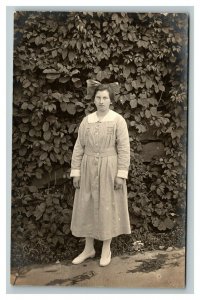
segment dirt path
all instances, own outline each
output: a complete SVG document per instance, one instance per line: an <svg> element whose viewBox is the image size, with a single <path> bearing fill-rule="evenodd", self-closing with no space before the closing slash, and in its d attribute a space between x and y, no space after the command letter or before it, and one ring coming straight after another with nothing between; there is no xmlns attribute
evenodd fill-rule
<svg viewBox="0 0 200 300"><path fill-rule="evenodd" d="M19 286L26 285L42 286L95 287L146 288L185 288L185 248L179 249L171 249L171 251L151 251L137 254L130 256L113 257L111 263L106 267L99 267L99 259L89 259L79 265L73 265L69 262L64 262L46 265L35 265L23 268L19 270L12 270L11 275L11 284Z"/></svg>

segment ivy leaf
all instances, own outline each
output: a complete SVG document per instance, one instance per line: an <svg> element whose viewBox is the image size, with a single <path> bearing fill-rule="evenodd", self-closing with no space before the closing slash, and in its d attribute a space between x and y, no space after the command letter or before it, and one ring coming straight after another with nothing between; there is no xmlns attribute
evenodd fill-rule
<svg viewBox="0 0 200 300"><path fill-rule="evenodd" d="M67 109L68 104L64 102L63 102L61 103L60 104L61 109L64 113L65 111L66 113Z"/></svg>
<svg viewBox="0 0 200 300"><path fill-rule="evenodd" d="M54 138L54 143L59 145L61 141L60 137L58 136Z"/></svg>
<svg viewBox="0 0 200 300"><path fill-rule="evenodd" d="M74 60L76 56L75 52L70 51L68 55L69 61L72 62L74 61L72 60Z"/></svg>
<svg viewBox="0 0 200 300"><path fill-rule="evenodd" d="M112 14L112 21L113 19L116 23L117 24L121 23L120 22L120 21L119 17L117 13L113 13L115 14Z"/></svg>
<svg viewBox="0 0 200 300"><path fill-rule="evenodd" d="M68 54L68 50L67 49L63 49L62 52L62 59L65 60L65 58L66 58Z"/></svg>
<svg viewBox="0 0 200 300"><path fill-rule="evenodd" d="M69 148L67 144L62 144L62 149L64 150L68 150Z"/></svg>
<svg viewBox="0 0 200 300"><path fill-rule="evenodd" d="M103 49L107 49L108 47L106 43L102 42L101 45L101 46Z"/></svg>
<svg viewBox="0 0 200 300"><path fill-rule="evenodd" d="M71 39L69 43L72 48L74 48L76 44L76 40L74 39L72 39L72 41Z"/></svg>
<svg viewBox="0 0 200 300"><path fill-rule="evenodd" d="M160 117L160 119L165 126L167 123L169 123L169 119L168 118Z"/></svg>
<svg viewBox="0 0 200 300"><path fill-rule="evenodd" d="M150 119L149 118L151 117L151 113L150 110L145 110L145 114L146 118Z"/></svg>
<svg viewBox="0 0 200 300"><path fill-rule="evenodd" d="M26 139L26 134L22 134L21 139L21 144L23 144Z"/></svg>
<svg viewBox="0 0 200 300"><path fill-rule="evenodd" d="M103 79L107 77L107 74L103 71L99 71L97 74L96 79L101 82Z"/></svg>
<svg viewBox="0 0 200 300"><path fill-rule="evenodd" d="M29 135L32 137L35 136L35 132L36 133L34 129L32 129L29 131Z"/></svg>
<svg viewBox="0 0 200 300"><path fill-rule="evenodd" d="M145 126L141 124L137 124L136 127L139 133L142 133L147 131L146 127Z"/></svg>
<svg viewBox="0 0 200 300"><path fill-rule="evenodd" d="M26 110L28 108L28 104L29 103L25 102L21 105L21 109Z"/></svg>
<svg viewBox="0 0 200 300"><path fill-rule="evenodd" d="M55 123L57 119L57 117L53 115L49 115L46 119L50 124Z"/></svg>
<svg viewBox="0 0 200 300"><path fill-rule="evenodd" d="M57 159L53 153L51 151L50 156L51 161L56 162L57 162Z"/></svg>
<svg viewBox="0 0 200 300"><path fill-rule="evenodd" d="M173 138L174 140L177 136L180 140L181 137L184 133L183 129L179 129L171 131L172 140Z"/></svg>
<svg viewBox="0 0 200 300"><path fill-rule="evenodd" d="M41 179L42 177L42 176L41 172L37 171L36 170L35 175L37 179Z"/></svg>
<svg viewBox="0 0 200 300"><path fill-rule="evenodd" d="M36 216L36 220L39 220L42 216L45 211L46 207L46 204L44 203L42 203L36 207L36 211L34 213L35 218Z"/></svg>
<svg viewBox="0 0 200 300"><path fill-rule="evenodd" d="M59 82L64 83L68 82L70 79L70 77L60 77L59 80Z"/></svg>
<svg viewBox="0 0 200 300"><path fill-rule="evenodd" d="M152 223L154 227L158 227L160 222L158 218L156 217L152 217Z"/></svg>
<svg viewBox="0 0 200 300"><path fill-rule="evenodd" d="M157 105L158 103L157 99L152 97L150 98L148 98L149 103L153 105Z"/></svg>
<svg viewBox="0 0 200 300"><path fill-rule="evenodd" d="M159 90L164 91L165 91L165 86L164 86L162 81L161 80L158 84L158 86Z"/></svg>
<svg viewBox="0 0 200 300"><path fill-rule="evenodd" d="M81 72L77 69L74 69L71 73L70 75L72 76L79 73Z"/></svg>
<svg viewBox="0 0 200 300"><path fill-rule="evenodd" d="M60 72L52 68L50 69L45 69L44 68L43 73L48 74L56 74L60 73Z"/></svg>
<svg viewBox="0 0 200 300"><path fill-rule="evenodd" d="M166 226L165 222L161 221L157 228L158 228L158 230L162 231L166 230L167 227Z"/></svg>
<svg viewBox="0 0 200 300"><path fill-rule="evenodd" d="M174 227L174 223L168 216L164 221L166 228L171 229Z"/></svg>
<svg viewBox="0 0 200 300"><path fill-rule="evenodd" d="M68 129L68 131L71 135L72 131L73 133L74 131L77 126L76 124L71 124Z"/></svg>
<svg viewBox="0 0 200 300"><path fill-rule="evenodd" d="M54 236L52 239L52 241L55 247L57 245L58 241L58 237Z"/></svg>
<svg viewBox="0 0 200 300"><path fill-rule="evenodd" d="M47 152L43 152L40 156L40 160L45 160L48 156Z"/></svg>
<svg viewBox="0 0 200 300"><path fill-rule="evenodd" d="M54 204L59 205L60 203L58 198L54 198L53 201Z"/></svg>
<svg viewBox="0 0 200 300"><path fill-rule="evenodd" d="M127 97L123 96L120 96L119 99L120 103L124 104L127 100Z"/></svg>
<svg viewBox="0 0 200 300"><path fill-rule="evenodd" d="M49 123L47 122L46 121L43 125L43 131L45 132L49 130Z"/></svg>
<svg viewBox="0 0 200 300"><path fill-rule="evenodd" d="M150 190L152 191L156 190L156 186L155 185L151 185Z"/></svg>
<svg viewBox="0 0 200 300"><path fill-rule="evenodd" d="M155 83L154 84L154 89L157 94L159 91L158 85Z"/></svg>
<svg viewBox="0 0 200 300"><path fill-rule="evenodd" d="M54 80L59 78L60 76L60 74L47 74L46 77L47 79Z"/></svg>
<svg viewBox="0 0 200 300"><path fill-rule="evenodd" d="M19 154L20 156L24 156L27 152L27 148L23 148L25 147L19 149Z"/></svg>
<svg viewBox="0 0 200 300"><path fill-rule="evenodd" d="M147 48L148 46L148 42L143 40L139 40L138 39L137 44L139 48L142 47Z"/></svg>
<svg viewBox="0 0 200 300"><path fill-rule="evenodd" d="M80 78L72 78L72 80L76 88L80 88L82 86L82 82L81 82Z"/></svg>
<svg viewBox="0 0 200 300"><path fill-rule="evenodd" d="M157 116L157 108L155 107L151 107L150 110L152 116Z"/></svg>
<svg viewBox="0 0 200 300"><path fill-rule="evenodd" d="M55 51L52 51L52 56L54 59L57 55L57 50L53 50Z"/></svg>
<svg viewBox="0 0 200 300"><path fill-rule="evenodd" d="M146 88L149 89L152 87L153 83L150 79L147 79L146 82Z"/></svg>
<svg viewBox="0 0 200 300"><path fill-rule="evenodd" d="M48 141L51 137L51 132L49 131L45 131L43 135L45 141Z"/></svg>
<svg viewBox="0 0 200 300"><path fill-rule="evenodd" d="M28 123L29 122L29 118L22 118L22 122L24 123Z"/></svg>
<svg viewBox="0 0 200 300"><path fill-rule="evenodd" d="M130 99L130 104L131 108L136 108L137 106L137 100L136 99L132 99L131 101Z"/></svg>
<svg viewBox="0 0 200 300"><path fill-rule="evenodd" d="M126 66L124 66L123 69L123 76L127 79L129 76L131 72L131 71L130 67Z"/></svg>
<svg viewBox="0 0 200 300"><path fill-rule="evenodd" d="M34 109L34 105L31 103L28 104L28 109L30 109L32 111Z"/></svg>
<svg viewBox="0 0 200 300"><path fill-rule="evenodd" d="M69 224L65 224L63 227L63 233L65 234L69 234L70 232L70 228Z"/></svg>
<svg viewBox="0 0 200 300"><path fill-rule="evenodd" d="M170 58L169 58L172 63L175 63L176 61L176 57L174 56L170 56Z"/></svg>
<svg viewBox="0 0 200 300"><path fill-rule="evenodd" d="M28 80L24 80L26 81L23 81L23 88L26 88L30 86L31 84L32 83Z"/></svg>
<svg viewBox="0 0 200 300"><path fill-rule="evenodd" d="M19 125L19 128L21 132L28 132L29 130L29 126L22 123L22 124Z"/></svg>
<svg viewBox="0 0 200 300"><path fill-rule="evenodd" d="M78 102L75 103L76 106L79 106L85 108L85 104L83 103L78 101Z"/></svg>
<svg viewBox="0 0 200 300"><path fill-rule="evenodd" d="M128 39L133 42L134 41L133 36L131 33L128 33Z"/></svg>
<svg viewBox="0 0 200 300"><path fill-rule="evenodd" d="M142 105L144 107L148 107L149 105L149 103L147 99L143 98L139 98L138 100L138 104Z"/></svg>
<svg viewBox="0 0 200 300"><path fill-rule="evenodd" d="M67 106L67 112L72 115L74 115L76 112L76 107L74 103L68 103Z"/></svg>
<svg viewBox="0 0 200 300"><path fill-rule="evenodd" d="M131 84L127 83L125 83L125 87L127 91L131 91L132 89L132 88Z"/></svg>
<svg viewBox="0 0 200 300"><path fill-rule="evenodd" d="M57 92L53 93L52 92L52 97L58 100L61 100L62 94L61 94Z"/></svg>
<svg viewBox="0 0 200 300"><path fill-rule="evenodd" d="M79 41L77 41L76 46L79 51L81 50L81 42Z"/></svg>
<svg viewBox="0 0 200 300"><path fill-rule="evenodd" d="M35 39L35 43L37 46L41 44L42 44L42 40L41 36L37 36Z"/></svg>
<svg viewBox="0 0 200 300"><path fill-rule="evenodd" d="M30 192L32 193L36 193L38 190L39 189L35 186L30 186L28 187Z"/></svg>
<svg viewBox="0 0 200 300"><path fill-rule="evenodd" d="M56 105L55 104L51 104L46 106L43 108L51 112L54 110L56 110Z"/></svg>

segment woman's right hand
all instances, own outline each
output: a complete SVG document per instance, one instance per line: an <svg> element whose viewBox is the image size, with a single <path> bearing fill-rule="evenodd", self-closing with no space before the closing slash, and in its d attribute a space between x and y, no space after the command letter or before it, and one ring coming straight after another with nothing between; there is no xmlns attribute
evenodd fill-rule
<svg viewBox="0 0 200 300"><path fill-rule="evenodd" d="M79 189L80 187L80 176L75 176L77 177L73 177L73 184L74 188Z"/></svg>

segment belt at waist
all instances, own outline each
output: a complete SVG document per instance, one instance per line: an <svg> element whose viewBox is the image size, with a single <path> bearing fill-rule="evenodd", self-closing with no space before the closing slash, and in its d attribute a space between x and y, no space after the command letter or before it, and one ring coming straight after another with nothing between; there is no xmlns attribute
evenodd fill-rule
<svg viewBox="0 0 200 300"><path fill-rule="evenodd" d="M111 148L107 149L103 151L97 152L93 152L87 149L85 149L85 154L89 156L102 157L113 156L117 155L116 149L114 148Z"/></svg>

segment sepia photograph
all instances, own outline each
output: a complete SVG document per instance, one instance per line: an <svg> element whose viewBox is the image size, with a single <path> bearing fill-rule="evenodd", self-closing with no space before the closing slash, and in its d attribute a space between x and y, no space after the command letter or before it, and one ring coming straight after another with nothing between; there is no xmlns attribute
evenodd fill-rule
<svg viewBox="0 0 200 300"><path fill-rule="evenodd" d="M13 81L12 118L12 172L10 285L15 286L50 286L100 288L159 288L184 289L186 281L187 199L188 119L189 77L189 17L187 13L167 12L143 12L105 11L89 11L16 10L13 15Z"/></svg>

